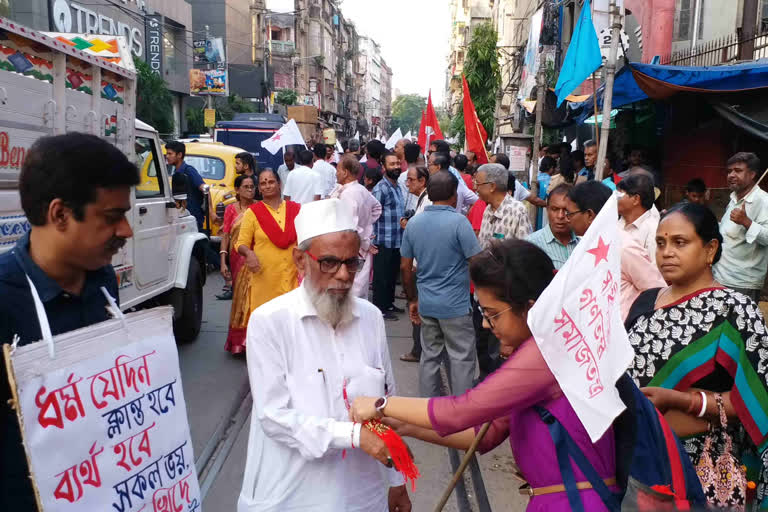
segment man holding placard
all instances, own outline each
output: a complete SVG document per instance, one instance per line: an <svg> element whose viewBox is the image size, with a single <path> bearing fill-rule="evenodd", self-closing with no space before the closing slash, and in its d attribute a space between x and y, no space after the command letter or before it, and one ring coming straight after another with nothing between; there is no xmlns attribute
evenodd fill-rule
<svg viewBox="0 0 768 512"><path fill-rule="evenodd" d="M118 294L116 276L110 264L112 258L133 234L125 214L130 208L131 187L139 183L138 170L118 148L96 136L72 133L38 140L27 153L19 180L22 207L31 225L31 231L19 240L15 248L0 257L0 342L9 342L18 336L19 346L40 340L42 335L30 286L31 280L43 304L53 336L110 319L102 286L117 300ZM0 510L36 510L36 505L16 414L9 404L10 390L4 364L0 373Z"/></svg>

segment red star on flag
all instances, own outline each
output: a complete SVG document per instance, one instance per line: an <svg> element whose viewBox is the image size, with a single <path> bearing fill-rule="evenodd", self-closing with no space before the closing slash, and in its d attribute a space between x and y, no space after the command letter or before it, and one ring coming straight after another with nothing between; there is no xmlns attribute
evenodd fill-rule
<svg viewBox="0 0 768 512"><path fill-rule="evenodd" d="M275 141L280 140L281 136L282 135L278 132L277 132L269 139Z"/></svg>
<svg viewBox="0 0 768 512"><path fill-rule="evenodd" d="M602 237L599 237L598 245L595 248L587 250L587 252L595 256L595 266L596 268L603 259L607 262L607 256L609 251L610 245L603 242Z"/></svg>

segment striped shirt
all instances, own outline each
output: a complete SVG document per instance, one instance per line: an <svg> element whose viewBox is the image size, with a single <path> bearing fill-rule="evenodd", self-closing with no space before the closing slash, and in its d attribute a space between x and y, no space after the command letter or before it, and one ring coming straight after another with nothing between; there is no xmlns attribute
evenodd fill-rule
<svg viewBox="0 0 768 512"><path fill-rule="evenodd" d="M389 248L400 248L403 231L400 225L400 220L404 215L404 199L401 191L397 184L391 184L389 180L385 175L374 187L372 191L373 196L381 203L382 213L374 227L375 238L373 244L380 247Z"/></svg>
<svg viewBox="0 0 768 512"><path fill-rule="evenodd" d="M553 234L548 224L547 226L529 235L526 240L541 248L551 259L556 270L562 268L579 242L579 238L571 231L571 239L567 245L563 245Z"/></svg>

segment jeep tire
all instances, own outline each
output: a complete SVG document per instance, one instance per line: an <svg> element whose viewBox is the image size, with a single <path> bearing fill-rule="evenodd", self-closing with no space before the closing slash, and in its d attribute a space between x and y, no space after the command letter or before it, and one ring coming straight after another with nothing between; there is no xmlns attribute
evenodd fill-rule
<svg viewBox="0 0 768 512"><path fill-rule="evenodd" d="M172 302L181 308L181 312L175 319L173 323L173 329L175 337L178 343L187 343L195 340L198 336L201 329L203 306L203 295L202 272L199 261L193 257L190 261L187 279L186 288L173 290L175 293L180 295Z"/></svg>

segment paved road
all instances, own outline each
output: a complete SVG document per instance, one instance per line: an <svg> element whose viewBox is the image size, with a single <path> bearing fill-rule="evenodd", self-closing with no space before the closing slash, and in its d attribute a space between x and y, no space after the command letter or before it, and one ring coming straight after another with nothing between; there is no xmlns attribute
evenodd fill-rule
<svg viewBox="0 0 768 512"><path fill-rule="evenodd" d="M235 510L246 458L250 403L250 397L243 394L247 391L247 371L244 359L233 357L223 349L226 336L230 302L217 301L214 296L220 289L222 283L219 275L210 275L205 290L204 321L201 334L196 342L179 347L181 368L193 443L199 472L204 467L201 483L204 494L204 511L209 512L227 512ZM447 453L444 448L413 440L408 440L421 473L416 492L411 495L415 511L431 511L451 478ZM491 505L494 511L523 511L528 500L517 493L518 482L511 476L512 457L508 444L504 444L492 452L480 457L480 464ZM411 348L410 325L402 314L398 322L387 322L387 333L399 394L416 397L418 391L417 364L400 362L399 356ZM451 498L445 511L457 511L455 498Z"/></svg>

